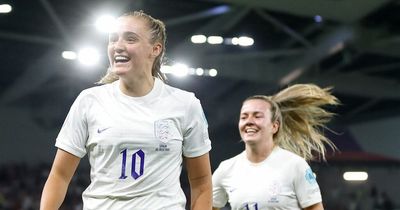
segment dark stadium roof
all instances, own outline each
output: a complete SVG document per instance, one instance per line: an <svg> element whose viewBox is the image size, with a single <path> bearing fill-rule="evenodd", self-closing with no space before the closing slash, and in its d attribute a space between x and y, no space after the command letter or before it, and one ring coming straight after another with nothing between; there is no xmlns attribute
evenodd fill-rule
<svg viewBox="0 0 400 210"><path fill-rule="evenodd" d="M46 130L58 130L73 100L82 89L92 86L105 71L107 64L105 52L107 37L94 32L93 23L97 15L106 11L119 14L125 11L140 9L166 22L168 35L167 56L170 62L183 61L194 67L213 68L219 70L216 77L189 76L185 78L168 77L171 85L195 92L202 102L210 127L210 133L216 149L223 148L225 144L240 145L236 125L241 101L247 96L257 94L271 94L290 84L301 83L314 83L324 87L333 86L335 94L343 104L333 110L339 114L333 124L340 131L354 124L400 116L400 26L400 1L380 0L316 0L308 1L288 0L270 1L248 0L143 0L132 1L78 0L33 0L29 1L0 1L13 5L13 12L0 15L0 48L1 52L0 109L17 108L40 127ZM102 51L102 64L97 71L82 73L82 67L73 62L62 59L61 52L68 49L76 49L85 43L96 44ZM199 33L229 37L244 35L254 38L255 44L249 47L197 44L190 43L190 36ZM323 19L320 23L314 19L317 15ZM223 159L217 154L217 159Z"/></svg>

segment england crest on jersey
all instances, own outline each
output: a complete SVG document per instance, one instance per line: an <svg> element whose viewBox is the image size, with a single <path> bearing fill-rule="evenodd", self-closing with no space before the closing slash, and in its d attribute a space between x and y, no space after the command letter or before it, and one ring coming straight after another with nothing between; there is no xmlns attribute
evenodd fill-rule
<svg viewBox="0 0 400 210"><path fill-rule="evenodd" d="M155 135L157 139L164 143L167 143L173 136L172 129L174 125L173 126L173 121L170 119L160 119L162 120L155 121L154 126L155 131Z"/></svg>

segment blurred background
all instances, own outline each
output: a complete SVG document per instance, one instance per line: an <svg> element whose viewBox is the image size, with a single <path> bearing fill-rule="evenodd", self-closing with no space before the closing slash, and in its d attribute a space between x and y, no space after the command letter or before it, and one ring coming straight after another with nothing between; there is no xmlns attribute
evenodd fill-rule
<svg viewBox="0 0 400 210"><path fill-rule="evenodd" d="M114 17L131 10L142 10L165 22L167 27L167 59L163 70L167 75L169 84L195 93L201 101L208 120L213 149L210 153L212 170L216 169L221 161L240 153L245 148L236 129L241 103L248 96L258 94L272 94L291 84L302 83L314 83L323 87L334 87L333 92L341 101L343 105L331 109L338 114L326 133L339 148L339 152L329 154L327 162L310 162L322 190L325 209L332 210L400 209L400 151L400 0L284 0L275 1L257 0L139 0L135 1L75 0L0 0L0 203L0 209L37 209L42 188L50 169L56 149L54 145L56 136L73 101L83 89L90 87L104 75L108 65L106 50L108 36L106 32ZM63 209L81 209L81 194L89 182L89 169L86 159L81 161L80 167L70 186ZM183 172L182 184L187 192L189 186ZM358 172L359 176L343 176L347 172Z"/></svg>

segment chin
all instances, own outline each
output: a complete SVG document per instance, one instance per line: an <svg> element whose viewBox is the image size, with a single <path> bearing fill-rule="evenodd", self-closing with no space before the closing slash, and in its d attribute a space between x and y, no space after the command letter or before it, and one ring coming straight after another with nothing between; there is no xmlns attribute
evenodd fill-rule
<svg viewBox="0 0 400 210"><path fill-rule="evenodd" d="M111 72L119 76L125 75L124 74L128 71L124 69L120 69L113 67Z"/></svg>
<svg viewBox="0 0 400 210"><path fill-rule="evenodd" d="M242 138L243 142L248 143L256 142L257 140L256 139L248 138Z"/></svg>
<svg viewBox="0 0 400 210"><path fill-rule="evenodd" d="M256 146L259 144L257 143L258 141L251 139L252 140L247 139L249 140L244 140L245 145L250 146L251 147Z"/></svg>

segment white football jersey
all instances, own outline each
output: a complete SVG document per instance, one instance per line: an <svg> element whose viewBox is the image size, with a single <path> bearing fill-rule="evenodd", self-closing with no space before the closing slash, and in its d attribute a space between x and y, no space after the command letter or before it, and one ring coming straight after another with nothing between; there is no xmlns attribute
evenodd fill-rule
<svg viewBox="0 0 400 210"><path fill-rule="evenodd" d="M213 174L213 206L219 208L224 207L228 201L231 206L232 210L299 210L317 203L322 202L320 190L314 175L306 161L293 153L276 146L271 154L263 161L259 163L252 163L247 159L245 151L238 155L230 159L223 161Z"/></svg>
<svg viewBox="0 0 400 210"><path fill-rule="evenodd" d="M155 79L154 87L150 93L142 97L131 97L123 94L119 88L119 81L82 91L73 104L57 138L56 143L57 147L81 158L88 154L91 170L90 174L91 182L83 194L84 210L98 210L126 209L135 210L184 210L186 199L180 185L180 175L182 167L182 156L189 157L196 157L207 153L211 148L211 144L208 134L208 125L199 100L191 93L166 85L160 79Z"/></svg>

